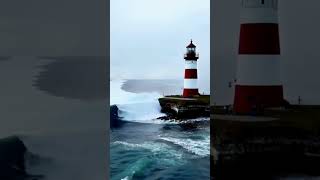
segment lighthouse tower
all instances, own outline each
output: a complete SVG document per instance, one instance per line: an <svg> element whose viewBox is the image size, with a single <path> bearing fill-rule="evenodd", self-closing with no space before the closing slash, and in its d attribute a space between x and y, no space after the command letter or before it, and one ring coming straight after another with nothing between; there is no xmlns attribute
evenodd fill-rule
<svg viewBox="0 0 320 180"><path fill-rule="evenodd" d="M199 57L197 53L196 55L196 48L191 39L191 43L185 48L187 48L187 52L184 56L185 62L185 69L184 84L183 97L191 97L197 95L199 95L197 83L197 61Z"/></svg>
<svg viewBox="0 0 320 180"><path fill-rule="evenodd" d="M234 105L234 111L240 114L244 114L267 107L280 107L283 101L283 89L280 77L280 48L278 23L277 6L278 0L241 0L241 18L240 35L237 68L237 74L235 90Z"/></svg>

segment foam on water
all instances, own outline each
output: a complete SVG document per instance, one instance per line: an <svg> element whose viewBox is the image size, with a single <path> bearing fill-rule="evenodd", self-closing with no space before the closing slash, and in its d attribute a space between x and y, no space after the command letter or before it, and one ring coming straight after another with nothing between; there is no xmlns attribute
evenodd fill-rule
<svg viewBox="0 0 320 180"><path fill-rule="evenodd" d="M203 140L193 140L188 138L188 139L177 138L169 137L160 137L160 139L174 144L182 147L188 151L192 153L202 157L209 156L210 154L210 138L206 138Z"/></svg>
<svg viewBox="0 0 320 180"><path fill-rule="evenodd" d="M162 96L160 94L155 92L147 93L133 93L124 91L121 87L125 81L123 80L115 80L110 82L110 105L116 105L119 109L119 116L123 118L123 120L128 121L148 123L161 123L155 119L165 115L160 112L161 108L159 104L158 99Z"/></svg>
<svg viewBox="0 0 320 180"><path fill-rule="evenodd" d="M171 164L173 163L172 158L176 159L174 160L181 159L182 159L182 153L175 150L167 144L158 142L147 142L139 144L131 143L120 141L116 141L111 144L116 145L121 145L125 147L125 148L129 150L133 150L138 149L136 150L144 149L149 151L153 153L154 154L161 154L165 155L162 160L162 161L166 161L166 163Z"/></svg>

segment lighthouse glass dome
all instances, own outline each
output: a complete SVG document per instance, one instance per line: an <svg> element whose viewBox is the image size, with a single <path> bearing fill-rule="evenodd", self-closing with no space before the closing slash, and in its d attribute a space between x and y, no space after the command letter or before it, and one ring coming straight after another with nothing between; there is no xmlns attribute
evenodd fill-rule
<svg viewBox="0 0 320 180"><path fill-rule="evenodd" d="M187 53L195 53L196 52L196 48L194 47L190 48L187 48Z"/></svg>
<svg viewBox="0 0 320 180"><path fill-rule="evenodd" d="M196 46L194 45L192 39L190 43L186 48L187 48L187 54L192 54L196 52Z"/></svg>

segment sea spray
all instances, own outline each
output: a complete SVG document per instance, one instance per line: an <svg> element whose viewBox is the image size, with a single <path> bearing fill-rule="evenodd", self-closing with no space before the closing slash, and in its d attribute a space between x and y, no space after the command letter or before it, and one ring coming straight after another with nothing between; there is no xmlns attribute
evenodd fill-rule
<svg viewBox="0 0 320 180"><path fill-rule="evenodd" d="M156 92L146 93L133 93L124 91L121 87L125 81L123 80L115 80L110 82L110 105L116 105L119 109L119 116L123 118L121 119L127 121L149 123L159 117L164 116L164 114L160 112L161 108L158 102L158 98L162 96Z"/></svg>

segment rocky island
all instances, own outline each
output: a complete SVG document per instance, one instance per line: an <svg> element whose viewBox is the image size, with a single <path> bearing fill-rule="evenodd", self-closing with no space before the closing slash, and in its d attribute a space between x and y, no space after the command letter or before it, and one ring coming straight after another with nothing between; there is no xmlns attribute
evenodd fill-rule
<svg viewBox="0 0 320 180"><path fill-rule="evenodd" d="M170 96L166 96L158 99L159 102L161 107L161 112L165 113L167 116L159 118L164 120L171 119L182 120L203 117L209 117L210 115L210 95L199 95L187 98L180 95L174 95Z"/></svg>

